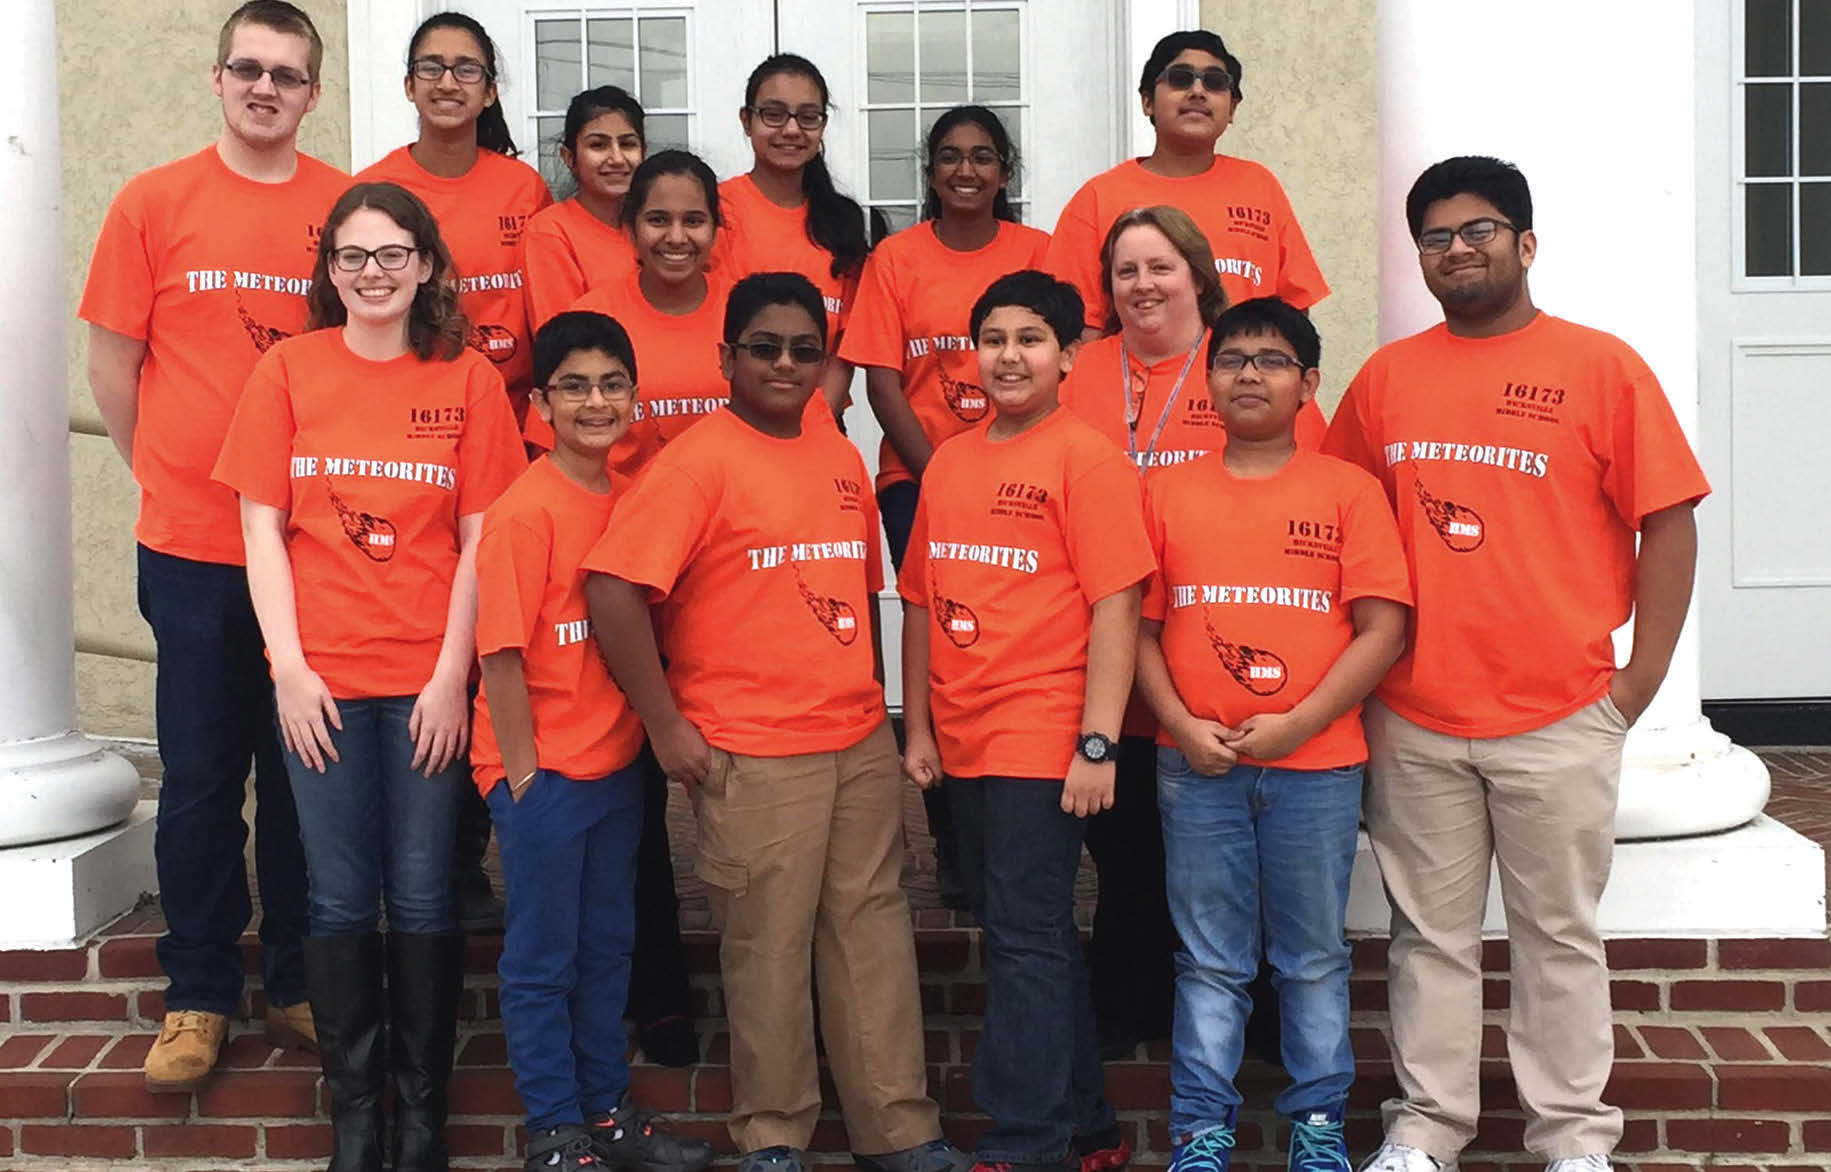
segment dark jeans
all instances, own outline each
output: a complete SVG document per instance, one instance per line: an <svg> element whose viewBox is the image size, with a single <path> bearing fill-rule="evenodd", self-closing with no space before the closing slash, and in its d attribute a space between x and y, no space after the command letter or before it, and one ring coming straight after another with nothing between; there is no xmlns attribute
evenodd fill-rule
<svg viewBox="0 0 1831 1172"><path fill-rule="evenodd" d="M670 785L647 743L632 767L640 777L643 806L634 885L635 912L634 965L629 981L627 1014L640 1029L669 1018L691 1017L688 976L680 939L677 893L666 824Z"/></svg>
<svg viewBox="0 0 1831 1172"><path fill-rule="evenodd" d="M1076 1134L1091 1134L1113 1126L1113 1111L1103 1098L1103 1076L1079 937L1074 921L1074 891L1085 822L1060 810L1061 781L994 777L945 781L960 837L960 873L987 941L987 1012L971 1075L975 1100L993 1121L980 1138L975 1158L983 1163L1061 1164Z"/></svg>
<svg viewBox="0 0 1831 1172"><path fill-rule="evenodd" d="M1098 894L1088 958L1095 1017L1106 1036L1148 1041L1169 1036L1175 996L1175 955L1177 944L1166 895L1163 829L1158 805L1156 747L1152 738L1122 737L1115 775L1115 806L1086 820L1086 845L1098 872Z"/></svg>
<svg viewBox="0 0 1831 1172"><path fill-rule="evenodd" d="M616 1109L630 1083L623 1018L635 938L636 855L643 821L643 790L639 766L633 765L599 780L578 781L541 769L517 803L503 782L487 796L498 838L507 904L504 945L499 964L501 1010L510 1061L530 1133L573 1123Z"/></svg>
<svg viewBox="0 0 1831 1172"><path fill-rule="evenodd" d="M231 1013L240 1002L244 973L239 941L253 914L243 853L249 831L242 813L252 761L255 792L255 866L261 904L262 968L266 999L275 1006L295 1005L306 997L300 940L306 929L306 869L293 797L286 779L274 717L272 684L243 566L190 561L138 546L138 605L157 642L156 728L163 771L155 833L155 865L167 930L156 947L167 982L165 1009Z"/></svg>
<svg viewBox="0 0 1831 1172"><path fill-rule="evenodd" d="M379 905L385 897L390 932L435 935L457 930L451 887L452 847L458 809L470 780L469 764L462 755L430 779L412 768L413 742L407 727L416 696L338 701L343 729L330 731L339 758L320 775L291 752L283 756L293 789L308 866L311 932L319 936L349 936L377 930Z"/></svg>
<svg viewBox="0 0 1831 1172"><path fill-rule="evenodd" d="M906 551L919 498L919 487L915 482L903 481L888 486L877 494L881 521L895 568L900 572ZM956 837L952 813L944 787L935 787L922 792L929 831L935 843L937 861L944 868L958 869Z"/></svg>

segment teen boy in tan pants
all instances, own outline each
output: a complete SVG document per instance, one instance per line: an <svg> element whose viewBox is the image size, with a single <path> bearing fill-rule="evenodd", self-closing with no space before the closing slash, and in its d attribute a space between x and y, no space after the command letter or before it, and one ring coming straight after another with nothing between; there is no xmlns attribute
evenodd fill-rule
<svg viewBox="0 0 1831 1172"><path fill-rule="evenodd" d="M1324 447L1379 476L1396 510L1417 598L1411 645L1365 710L1370 762L1365 817L1393 909L1389 977L1395 1065L1403 1096L1385 1104L1386 1143L1366 1167L1382 1172L1432 1172L1452 1165L1477 1128L1481 997L1480 936L1490 857L1497 860L1512 952L1508 1053L1527 1122L1524 1145L1557 1172L1604 1170L1621 1130L1621 1112L1600 1102L1613 1059L1608 973L1595 913L1608 875L1623 738L1664 677L1689 601L1697 541L1691 508L1709 489L1658 383L1641 358L1617 338L1538 312L1526 288L1535 249L1528 184L1515 167L1490 158L1460 157L1427 168L1408 195L1407 214L1426 285L1444 308L1446 323L1383 348L1360 371L1336 415ZM1634 615L1631 661L1616 671L1610 633Z"/></svg>

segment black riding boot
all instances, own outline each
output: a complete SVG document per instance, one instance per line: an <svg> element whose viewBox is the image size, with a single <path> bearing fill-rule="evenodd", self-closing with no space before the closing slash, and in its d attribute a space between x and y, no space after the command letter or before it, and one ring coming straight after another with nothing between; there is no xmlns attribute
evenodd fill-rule
<svg viewBox="0 0 1831 1172"><path fill-rule="evenodd" d="M321 1067L332 1100L333 1152L328 1172L380 1172L383 1164L382 1115L381 1097L386 1069L382 1028L384 955L381 935L372 932L354 936L305 937L302 942L308 994L317 1031Z"/></svg>
<svg viewBox="0 0 1831 1172"><path fill-rule="evenodd" d="M386 939L393 1069L396 1097L393 1155L393 1172L448 1172L445 1138L448 1081L452 1072L457 1006L462 980L463 935L390 932Z"/></svg>

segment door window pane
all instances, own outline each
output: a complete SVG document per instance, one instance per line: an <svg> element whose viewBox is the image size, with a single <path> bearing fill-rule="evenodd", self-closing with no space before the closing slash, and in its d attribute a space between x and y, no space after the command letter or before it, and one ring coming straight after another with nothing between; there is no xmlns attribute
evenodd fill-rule
<svg viewBox="0 0 1831 1172"><path fill-rule="evenodd" d="M1831 83L1808 83L1799 87L1799 175L1804 176L1831 176Z"/></svg>
<svg viewBox="0 0 1831 1172"><path fill-rule="evenodd" d="M592 19L588 21L588 70L583 88L594 88L601 85L614 85L635 93L637 89L631 21L627 19Z"/></svg>
<svg viewBox="0 0 1831 1172"><path fill-rule="evenodd" d="M884 103L908 102L914 100L915 82L913 15L907 12L868 12L865 18L867 50L867 103Z"/></svg>
<svg viewBox="0 0 1831 1172"><path fill-rule="evenodd" d="M920 88L922 102L957 103L968 100L966 12L921 11L917 18L920 41Z"/></svg>
<svg viewBox="0 0 1831 1172"><path fill-rule="evenodd" d="M665 149L689 149L689 114L668 114L664 115L646 115L645 128L649 152L653 152Z"/></svg>
<svg viewBox="0 0 1831 1172"><path fill-rule="evenodd" d="M1746 274L1751 277L1792 275L1792 189L1790 184L1749 184L1746 188L1746 211L1745 218Z"/></svg>
<svg viewBox="0 0 1831 1172"><path fill-rule="evenodd" d="M1807 276L1831 276L1831 182L1800 184L1800 274Z"/></svg>
<svg viewBox="0 0 1831 1172"><path fill-rule="evenodd" d="M1791 176L1791 119L1792 85L1782 84L1749 84L1745 90L1745 175L1752 177Z"/></svg>
<svg viewBox="0 0 1831 1172"><path fill-rule="evenodd" d="M541 116L536 119L537 137L537 168L556 197L563 198L575 188L575 182L560 158L558 150L564 119L559 116Z"/></svg>
<svg viewBox="0 0 1831 1172"><path fill-rule="evenodd" d="M667 108L688 106L686 20L682 17L642 18L639 23L640 43L640 91L645 105Z"/></svg>
<svg viewBox="0 0 1831 1172"><path fill-rule="evenodd" d="M915 130L915 114L913 110L876 110L867 112L867 131L869 143L869 198L874 201L887 200L909 200L917 198L919 166Z"/></svg>
<svg viewBox="0 0 1831 1172"><path fill-rule="evenodd" d="M1831 0L1799 0L1799 13L1800 19L1799 40L1800 73L1805 76L1831 76Z"/></svg>
<svg viewBox="0 0 1831 1172"><path fill-rule="evenodd" d="M581 73L580 50L580 22L576 19L540 19L534 23L536 63L536 97L538 108L563 110L573 95L578 92Z"/></svg>
<svg viewBox="0 0 1831 1172"><path fill-rule="evenodd" d="M1792 72L1791 31L1792 0L1745 0L1745 75L1752 77L1790 76Z"/></svg>
<svg viewBox="0 0 1831 1172"><path fill-rule="evenodd" d="M1020 15L1016 10L975 10L972 15L973 81L973 99L981 104L1002 101L1016 101L1021 99Z"/></svg>

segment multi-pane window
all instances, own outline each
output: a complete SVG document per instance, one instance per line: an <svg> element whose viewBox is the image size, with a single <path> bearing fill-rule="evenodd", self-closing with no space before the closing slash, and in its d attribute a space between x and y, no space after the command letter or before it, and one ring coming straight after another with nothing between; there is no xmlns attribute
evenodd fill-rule
<svg viewBox="0 0 1831 1172"><path fill-rule="evenodd" d="M1743 0L1743 56L1740 82L1743 101L1742 150L1738 173L1743 196L1743 276L1750 278L1831 277L1831 0Z"/></svg>
<svg viewBox="0 0 1831 1172"><path fill-rule="evenodd" d="M955 0L951 4L911 0L901 3L866 3L864 14L866 84L863 109L869 158L867 204L882 210L895 230L917 221L927 186L921 163L923 139L938 117L950 107L973 102L995 110L1020 151L1027 109L1023 81L1025 5L1021 1ZM1014 176L1008 192L1021 213L1019 180Z"/></svg>
<svg viewBox="0 0 1831 1172"><path fill-rule="evenodd" d="M569 13L544 11L530 16L534 49L535 107L528 120L539 144L539 169L557 193L571 189L572 181L557 153L565 110L575 93L606 84L619 86L634 95L644 108L646 137L651 151L688 145L692 119L688 60L689 14L677 8L647 6L580 9Z"/></svg>

